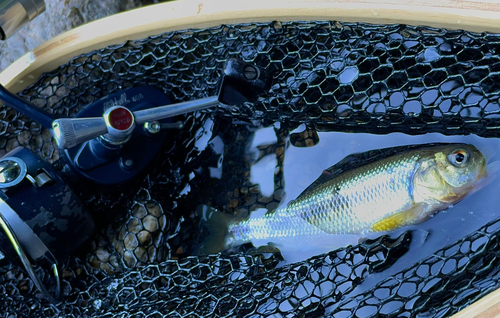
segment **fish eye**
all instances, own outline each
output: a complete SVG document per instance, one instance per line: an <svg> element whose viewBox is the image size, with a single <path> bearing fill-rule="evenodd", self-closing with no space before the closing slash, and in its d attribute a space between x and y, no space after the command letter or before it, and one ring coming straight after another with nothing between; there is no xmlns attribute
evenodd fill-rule
<svg viewBox="0 0 500 318"><path fill-rule="evenodd" d="M461 167L465 165L465 164L468 160L469 156L469 154L466 150L460 149L453 151L448 157L449 160L451 164L457 167Z"/></svg>

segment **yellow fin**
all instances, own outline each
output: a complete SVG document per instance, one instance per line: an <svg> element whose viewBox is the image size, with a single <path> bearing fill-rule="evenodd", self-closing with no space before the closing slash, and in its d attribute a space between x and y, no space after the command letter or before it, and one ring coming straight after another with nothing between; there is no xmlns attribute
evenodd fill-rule
<svg viewBox="0 0 500 318"><path fill-rule="evenodd" d="M421 205L415 205L409 209L401 212L396 213L385 218L379 221L372 225L371 230L375 232L384 231L388 231L393 230L397 228L415 223L420 220L416 217L423 211L424 207Z"/></svg>

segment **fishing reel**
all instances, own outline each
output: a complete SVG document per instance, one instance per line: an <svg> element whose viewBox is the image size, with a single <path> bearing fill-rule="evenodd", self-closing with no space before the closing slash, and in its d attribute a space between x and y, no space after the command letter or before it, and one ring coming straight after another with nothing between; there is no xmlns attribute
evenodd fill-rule
<svg viewBox="0 0 500 318"><path fill-rule="evenodd" d="M181 103L171 104L169 99L157 88L147 86L130 88L115 93L87 106L73 118L54 118L47 113L13 95L0 85L0 99L9 106L50 130L61 152L65 168L60 172L25 148L17 148L0 159L0 225L6 236L0 236L0 251L5 259L12 260L19 258L37 287L51 302L56 303L60 292L57 261L67 256L91 236L95 227L92 217L72 190L84 183L100 189L111 189L128 185L141 174L160 150L165 138L175 138L173 130L182 128L183 122L171 119L176 116L217 106L230 107L255 100L270 89L272 77L264 69L237 59L229 59L223 69L218 95ZM32 263L44 259L52 268L57 282L54 297L49 293L35 273Z"/></svg>
<svg viewBox="0 0 500 318"><path fill-rule="evenodd" d="M165 138L175 138L173 130L182 128L183 122L173 122L172 117L220 105L225 106L236 105L255 100L263 93L269 90L271 78L265 71L254 65L232 59L225 64L218 95L172 105L168 98L158 89L151 87L130 88L110 95L88 106L73 118L62 118L54 120L51 124L53 135L59 147L63 149L67 164L76 175L97 185L112 186L120 186L134 178L145 169L160 149Z"/></svg>
<svg viewBox="0 0 500 318"><path fill-rule="evenodd" d="M17 256L25 268L37 288L54 304L60 293L59 277L56 260L61 259L72 252L90 237L94 231L94 223L90 215L80 200L74 193L61 176L52 166L25 148L19 147L0 158L0 233L0 259L14 260ZM52 268L56 282L55 299L48 291L35 273L33 262L45 262Z"/></svg>

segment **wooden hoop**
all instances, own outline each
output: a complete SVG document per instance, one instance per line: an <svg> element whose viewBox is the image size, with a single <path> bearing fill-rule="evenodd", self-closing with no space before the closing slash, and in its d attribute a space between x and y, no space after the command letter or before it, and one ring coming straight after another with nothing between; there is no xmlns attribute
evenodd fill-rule
<svg viewBox="0 0 500 318"><path fill-rule="evenodd" d="M411 25L421 25L451 29L461 29L478 32L500 32L500 0L494 0L363 0L251 0L185 0L155 5L130 11L105 18L74 29L58 36L27 53L0 74L0 82L11 91L17 93L33 83L44 73L59 67L78 55L111 45L123 43L128 40L134 40L169 31L193 28L203 28L233 23L279 21L335 20L345 22L359 22L388 24L403 23Z"/></svg>
<svg viewBox="0 0 500 318"><path fill-rule="evenodd" d="M114 44L121 44L128 40L140 39L165 32L193 28L204 28L227 24L251 22L327 20L346 22L361 22L379 24L396 24L400 23L450 29L460 29L477 32L491 32L500 33L500 0L335 0L204 0L184 0L155 5L130 11L105 18L74 29L58 36L24 55L0 74L0 82L11 91L17 93L33 83L45 72L51 71L79 55ZM500 317L500 290L497 290L453 316L453 318L478 317Z"/></svg>
<svg viewBox="0 0 500 318"><path fill-rule="evenodd" d="M451 318L489 318L500 317L500 290L496 290L488 295L473 303L464 309L452 316Z"/></svg>

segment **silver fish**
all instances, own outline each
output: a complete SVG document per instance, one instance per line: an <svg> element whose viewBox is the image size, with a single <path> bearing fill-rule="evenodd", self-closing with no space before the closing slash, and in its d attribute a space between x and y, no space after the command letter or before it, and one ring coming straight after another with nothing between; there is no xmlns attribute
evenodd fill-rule
<svg viewBox="0 0 500 318"><path fill-rule="evenodd" d="M486 174L486 161L482 153L473 145L465 144L442 144L428 146L406 151L353 169L340 174L304 193L286 207L264 215L241 221L232 220L226 215L212 211L210 216L205 215L207 220L206 224L211 234L203 244L199 254L213 253L234 245L250 242L257 246L271 243L279 248L295 251L313 246L339 247L339 235L365 236L370 233L387 231L424 221L434 214L462 200ZM205 214L211 210L205 209Z"/></svg>

